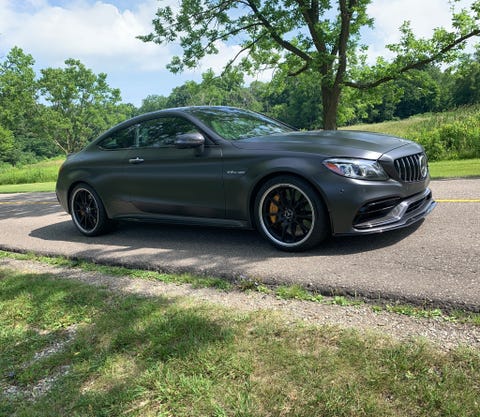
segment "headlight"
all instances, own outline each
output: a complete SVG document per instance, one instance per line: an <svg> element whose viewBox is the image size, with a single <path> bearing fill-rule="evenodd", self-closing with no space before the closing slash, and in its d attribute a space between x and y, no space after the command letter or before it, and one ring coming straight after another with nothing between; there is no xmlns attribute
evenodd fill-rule
<svg viewBox="0 0 480 417"><path fill-rule="evenodd" d="M372 180L387 180L389 177L377 161L361 159L337 158L333 159L328 159L323 161L324 166L336 174L346 177L355 179Z"/></svg>

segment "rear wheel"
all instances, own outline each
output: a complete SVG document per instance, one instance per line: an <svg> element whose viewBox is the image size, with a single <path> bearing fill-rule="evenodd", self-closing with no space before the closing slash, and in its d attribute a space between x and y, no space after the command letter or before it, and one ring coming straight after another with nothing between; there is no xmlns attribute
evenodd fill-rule
<svg viewBox="0 0 480 417"><path fill-rule="evenodd" d="M111 223L106 214L106 212L102 202L98 195L93 189L93 188L85 184L79 184L73 190L70 199L70 207L72 219L77 229L83 234L87 236L96 236L104 233L109 230Z"/></svg>
<svg viewBox="0 0 480 417"><path fill-rule="evenodd" d="M289 176L282 176L267 181L260 189L255 200L255 220L258 229L266 239L279 249L290 251L302 251L313 247L325 239L329 231L327 218L322 201L314 189L306 182L298 178Z"/></svg>

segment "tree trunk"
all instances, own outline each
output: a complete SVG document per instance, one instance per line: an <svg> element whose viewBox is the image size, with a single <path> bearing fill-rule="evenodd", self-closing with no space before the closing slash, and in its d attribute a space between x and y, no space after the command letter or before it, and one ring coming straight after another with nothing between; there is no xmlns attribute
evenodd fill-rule
<svg viewBox="0 0 480 417"><path fill-rule="evenodd" d="M337 117L340 95L341 90L337 87L333 87L322 86L322 94L323 116L323 128L326 130L337 130Z"/></svg>

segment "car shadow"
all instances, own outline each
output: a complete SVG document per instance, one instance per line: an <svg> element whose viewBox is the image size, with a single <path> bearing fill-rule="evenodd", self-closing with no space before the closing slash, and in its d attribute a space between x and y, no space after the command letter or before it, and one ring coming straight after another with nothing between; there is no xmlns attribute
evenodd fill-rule
<svg viewBox="0 0 480 417"><path fill-rule="evenodd" d="M66 221L53 224L33 230L29 236L48 241L60 241L90 245L99 245L106 248L116 247L118 251L126 251L148 249L167 251L180 257L202 255L206 254L239 257L247 257L253 260L257 260L269 257L282 258L299 257L337 256L354 254L377 250L397 244L414 233L421 225L423 221L406 228L379 234L357 236L331 237L315 248L306 252L292 253L278 250L265 241L255 230L249 230L154 223L122 222L109 234L96 237L85 237L78 232L71 221Z"/></svg>
<svg viewBox="0 0 480 417"><path fill-rule="evenodd" d="M330 238L318 247L310 251L298 253L290 253L277 250L262 238L256 231L250 230L225 229L159 224L150 224L131 222L121 223L117 229L109 234L91 238L80 235L70 220L59 222L30 231L30 237L53 243L45 243L39 252L48 255L60 255L72 259L86 260L94 263L157 271L162 273L185 274L216 277L231 281L260 281L267 285L272 284L295 282L299 276L305 277L320 276L329 269L328 265L346 262L355 262L368 263L370 258L369 251L379 250L397 244L415 232L415 227L372 236L345 237ZM337 284L322 284L322 291L329 292L336 290ZM348 255L355 256L359 254L360 258L350 260ZM340 259L345 255L345 261Z"/></svg>

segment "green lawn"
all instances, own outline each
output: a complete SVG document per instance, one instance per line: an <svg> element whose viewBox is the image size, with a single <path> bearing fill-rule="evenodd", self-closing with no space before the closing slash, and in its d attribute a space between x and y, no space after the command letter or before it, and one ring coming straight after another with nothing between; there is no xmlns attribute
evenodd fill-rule
<svg viewBox="0 0 480 417"><path fill-rule="evenodd" d="M16 184L0 185L0 193L13 193L34 192L51 192L55 191L55 182L42 182L40 183Z"/></svg>
<svg viewBox="0 0 480 417"><path fill-rule="evenodd" d="M480 177L480 159L467 159L469 160L448 161L444 161L430 162L429 165L431 175L433 179L438 178L470 177Z"/></svg>
<svg viewBox="0 0 480 417"><path fill-rule="evenodd" d="M444 353L423 342L396 342L380 335L331 327L317 327L297 324L268 312L243 313L211 306L186 298L150 298L120 294L74 282L37 274L22 274L0 269L0 415L31 416L219 416L336 416L480 416L480 351L466 348Z"/></svg>

